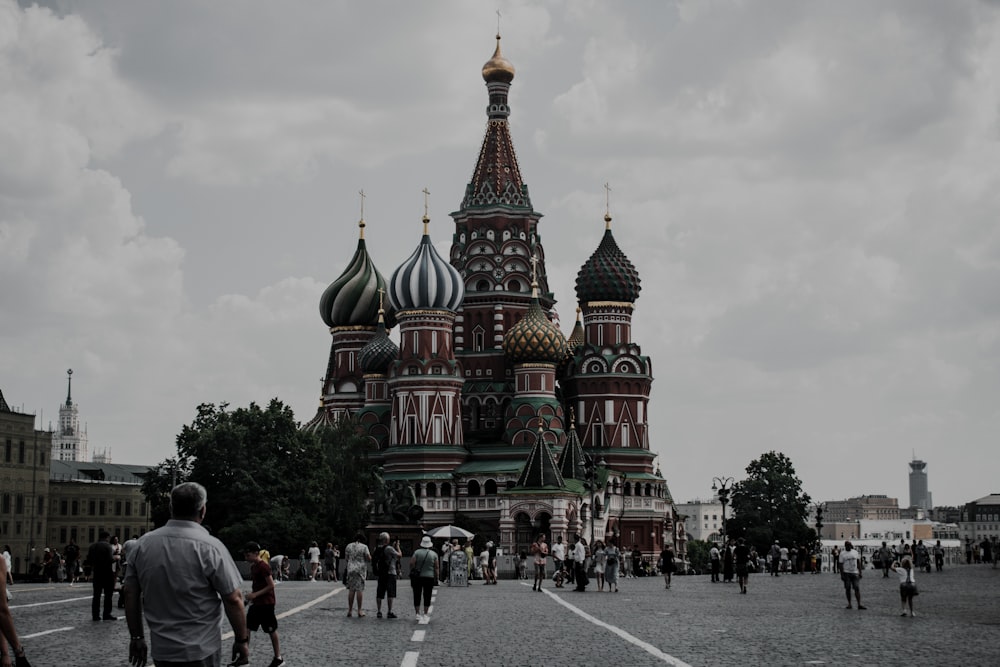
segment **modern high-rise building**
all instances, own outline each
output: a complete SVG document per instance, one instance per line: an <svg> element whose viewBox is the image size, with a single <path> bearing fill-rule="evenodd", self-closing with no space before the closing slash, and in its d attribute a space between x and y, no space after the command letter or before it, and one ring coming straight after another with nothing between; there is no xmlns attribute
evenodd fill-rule
<svg viewBox="0 0 1000 667"><path fill-rule="evenodd" d="M431 241L431 226L425 200L424 230L414 251L386 280L373 263L366 244L363 210L357 249L348 267L320 298L320 313L333 338L318 413L304 428L315 429L346 415L354 417L370 440L386 484L412 488L428 526L451 523L459 517L478 523L480 535L497 536L506 554L527 549L538 532L567 539L576 532L591 540L616 538L621 545L657 552L674 529L671 497L663 476L654 466L647 418L653 364L632 338L632 316L640 290L639 274L614 239L609 211L590 228L597 248L576 274L576 325L567 339L554 320L555 296L549 289L540 221L516 156L508 118L513 66L501 53L499 34L494 56L481 68L488 94L486 131L471 178L453 221L449 258L441 257ZM588 225L574 222L573 235L586 236ZM398 323L399 346L386 334Z"/></svg>
<svg viewBox="0 0 1000 667"><path fill-rule="evenodd" d="M59 428L53 433L51 459L61 461L76 461L83 462L88 461L88 436L85 428L80 423L79 406L72 401L72 387L71 383L73 372L70 368L67 372L67 397L65 403L59 406Z"/></svg>
<svg viewBox="0 0 1000 667"><path fill-rule="evenodd" d="M931 495L928 489L928 480L926 470L927 463L921 460L914 458L909 464L910 469L909 478L909 494L910 508L916 508L929 510L933 507Z"/></svg>

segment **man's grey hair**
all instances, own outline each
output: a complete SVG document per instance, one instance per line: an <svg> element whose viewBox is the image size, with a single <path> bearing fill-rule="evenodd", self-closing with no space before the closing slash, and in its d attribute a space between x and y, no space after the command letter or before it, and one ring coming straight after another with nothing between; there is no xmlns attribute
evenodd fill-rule
<svg viewBox="0 0 1000 667"><path fill-rule="evenodd" d="M171 492L170 505L171 517L178 519L190 519L197 518L207 502L207 490L197 482L185 482L174 487Z"/></svg>
<svg viewBox="0 0 1000 667"><path fill-rule="evenodd" d="M379 542L382 544L388 544L390 537L388 532L381 532L378 537Z"/></svg>

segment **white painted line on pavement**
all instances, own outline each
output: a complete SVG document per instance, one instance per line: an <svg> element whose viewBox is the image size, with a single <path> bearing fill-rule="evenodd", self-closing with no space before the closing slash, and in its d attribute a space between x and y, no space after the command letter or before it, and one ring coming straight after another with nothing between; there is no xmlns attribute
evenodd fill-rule
<svg viewBox="0 0 1000 667"><path fill-rule="evenodd" d="M30 639L54 633L59 632L71 631L76 628L72 627L62 627L30 634L25 635L21 635L21 639Z"/></svg>
<svg viewBox="0 0 1000 667"><path fill-rule="evenodd" d="M68 602L72 602L84 600L92 600L92 596L85 596L87 597L70 598L59 600L24 604L14 605L9 605L10 609L14 609L34 607L65 603Z"/></svg>
<svg viewBox="0 0 1000 667"><path fill-rule="evenodd" d="M401 663L401 667L416 667L418 659L419 653L417 652L406 652L403 659Z"/></svg>
<svg viewBox="0 0 1000 667"><path fill-rule="evenodd" d="M675 667L691 667L691 666L677 658L663 652L656 647L632 635L626 631L598 619L562 599L562 597L545 590L545 594L574 613L597 626L602 627L619 636L631 644L640 648L656 658Z"/></svg>
<svg viewBox="0 0 1000 667"><path fill-rule="evenodd" d="M411 638L411 641L416 642L423 642L425 638L426 631L422 630L415 630Z"/></svg>

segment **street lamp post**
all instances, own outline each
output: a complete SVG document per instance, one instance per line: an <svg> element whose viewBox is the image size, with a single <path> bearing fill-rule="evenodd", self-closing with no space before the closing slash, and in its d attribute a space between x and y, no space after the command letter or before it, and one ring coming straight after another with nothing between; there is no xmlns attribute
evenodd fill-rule
<svg viewBox="0 0 1000 667"><path fill-rule="evenodd" d="M712 489L718 494L722 507L722 539L724 546L726 543L727 536L726 511L726 507L728 500L730 490L734 481L734 477L714 477Z"/></svg>
<svg viewBox="0 0 1000 667"><path fill-rule="evenodd" d="M822 561L823 555L821 530L824 525L822 521L824 507L824 503L816 503L816 517L815 521L816 537L819 566L819 571L822 571Z"/></svg>

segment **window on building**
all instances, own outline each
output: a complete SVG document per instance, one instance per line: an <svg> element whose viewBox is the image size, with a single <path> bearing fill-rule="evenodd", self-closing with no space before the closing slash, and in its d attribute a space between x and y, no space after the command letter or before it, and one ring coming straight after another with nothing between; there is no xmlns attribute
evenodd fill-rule
<svg viewBox="0 0 1000 667"><path fill-rule="evenodd" d="M11 511L11 495L8 493L4 493L0 499L0 512L8 515Z"/></svg>
<svg viewBox="0 0 1000 667"><path fill-rule="evenodd" d="M131 501L125 501L124 510L125 515L127 516L131 516L132 514L132 506Z"/></svg>
<svg viewBox="0 0 1000 667"><path fill-rule="evenodd" d="M36 502L37 506L37 514L42 517L45 513L45 500L43 495L39 495Z"/></svg>
<svg viewBox="0 0 1000 667"><path fill-rule="evenodd" d="M71 515L76 516L79 514L79 503L76 499L71 502Z"/></svg>
<svg viewBox="0 0 1000 667"><path fill-rule="evenodd" d="M15 513L20 514L24 514L24 498L23 494L17 494L15 498Z"/></svg>
<svg viewBox="0 0 1000 667"><path fill-rule="evenodd" d="M440 487L441 497L450 497L452 493L452 488L450 482L443 482Z"/></svg>
<svg viewBox="0 0 1000 667"><path fill-rule="evenodd" d="M480 483L476 480L470 480L467 485L467 495L471 497L475 497L480 495Z"/></svg>
<svg viewBox="0 0 1000 667"><path fill-rule="evenodd" d="M64 516L68 515L69 509L69 502L64 499L60 501L60 515Z"/></svg>
<svg viewBox="0 0 1000 667"><path fill-rule="evenodd" d="M24 441L20 441L19 446L18 463L23 464L25 463L25 445Z"/></svg>
<svg viewBox="0 0 1000 667"><path fill-rule="evenodd" d="M59 542L60 544L64 544L68 541L67 538L67 530L65 527L61 527L63 528L60 528L60 535Z"/></svg>
<svg viewBox="0 0 1000 667"><path fill-rule="evenodd" d="M120 516L122 515L123 504L121 500L117 500L116 502L115 500L115 515Z"/></svg>
<svg viewBox="0 0 1000 667"><path fill-rule="evenodd" d="M10 439L6 439L5 448L4 458L5 462L10 463L12 459L12 442Z"/></svg>

